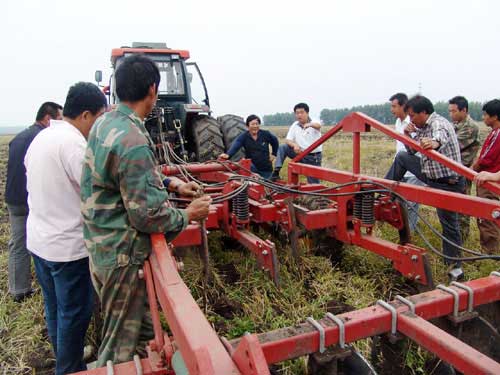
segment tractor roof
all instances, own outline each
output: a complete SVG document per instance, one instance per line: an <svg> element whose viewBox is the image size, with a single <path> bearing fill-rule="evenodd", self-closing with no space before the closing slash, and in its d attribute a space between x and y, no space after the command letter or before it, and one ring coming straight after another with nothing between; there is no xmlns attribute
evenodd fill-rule
<svg viewBox="0 0 500 375"><path fill-rule="evenodd" d="M138 54L166 54L170 55L175 54L179 55L182 59L187 60L190 56L189 51L185 50L175 50L167 48L157 48L143 47L139 48L129 47L123 47L119 48L112 49L111 59L113 63L117 60L116 59L127 54L133 53Z"/></svg>

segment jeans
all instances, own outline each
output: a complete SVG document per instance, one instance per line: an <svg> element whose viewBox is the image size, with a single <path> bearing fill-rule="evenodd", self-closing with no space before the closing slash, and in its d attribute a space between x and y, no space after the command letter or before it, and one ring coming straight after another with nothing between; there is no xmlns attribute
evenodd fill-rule
<svg viewBox="0 0 500 375"><path fill-rule="evenodd" d="M8 244L9 253L8 264L8 286L10 294L14 297L19 296L31 290L31 257L29 252L26 247L26 222L28 214L28 206L14 205L7 204L9 214L10 228L10 238Z"/></svg>
<svg viewBox="0 0 500 375"><path fill-rule="evenodd" d="M280 169L282 166L287 156L292 159L297 155L290 146L286 144L283 144L279 146L275 164L275 169ZM300 162L301 163L316 166L321 166L322 156L321 152L316 152L318 153L309 154L303 158ZM311 177L307 177L307 182L311 184L314 183L319 183L319 179Z"/></svg>
<svg viewBox="0 0 500 375"><path fill-rule="evenodd" d="M413 233L417 225L418 220L418 216L419 204L416 202L408 201L407 204L408 218L410 229ZM413 175L408 177L403 177L402 181L406 183L418 186L426 186L424 182L423 182Z"/></svg>
<svg viewBox="0 0 500 375"><path fill-rule="evenodd" d="M259 170L255 167L253 163L251 165L251 171L258 174L265 179L269 179L271 177L272 173L272 171L265 171Z"/></svg>
<svg viewBox="0 0 500 375"><path fill-rule="evenodd" d="M405 151L402 151L397 154L393 163L385 178L390 180L401 181L406 171L410 171L420 180L433 188L459 193L463 193L465 186L465 182L464 178L460 176L455 184L439 182L430 179L422 173L421 169L420 158ZM459 215L455 212L437 208L437 213L442 229L443 236L457 245L462 246L462 241L460 232ZM460 251L457 247L442 240L442 250L445 255L453 257L460 257ZM460 267L461 262L445 259L445 264L455 264Z"/></svg>
<svg viewBox="0 0 500 375"><path fill-rule="evenodd" d="M32 253L37 277L43 291L45 310L45 315L48 332L56 358L56 374L61 375L86 370L86 366L83 360L84 341L91 317L93 308L93 288L90 276L88 257L79 260L66 262L54 262L43 259Z"/></svg>

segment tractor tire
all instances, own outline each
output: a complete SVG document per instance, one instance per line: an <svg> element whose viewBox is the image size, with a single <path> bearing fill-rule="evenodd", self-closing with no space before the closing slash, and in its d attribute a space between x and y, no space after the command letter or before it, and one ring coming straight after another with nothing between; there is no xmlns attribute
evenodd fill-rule
<svg viewBox="0 0 500 375"><path fill-rule="evenodd" d="M196 161L201 162L217 159L219 155L225 152L222 135L219 127L219 123L213 118L208 116L200 116L193 121L192 128L192 134Z"/></svg>
<svg viewBox="0 0 500 375"><path fill-rule="evenodd" d="M242 117L236 115L226 114L226 115L218 117L217 120L221 125L221 129L223 136L224 144L227 153L233 142L239 135L247 130L244 120ZM237 161L244 157L244 150L240 149L230 160Z"/></svg>

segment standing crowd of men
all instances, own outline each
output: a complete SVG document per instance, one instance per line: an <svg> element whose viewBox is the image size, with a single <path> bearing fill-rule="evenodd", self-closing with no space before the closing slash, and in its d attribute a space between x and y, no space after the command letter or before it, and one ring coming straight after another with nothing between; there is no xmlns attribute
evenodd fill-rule
<svg viewBox="0 0 500 375"><path fill-rule="evenodd" d="M63 107L53 102L44 103L38 111L35 124L17 135L10 143L6 192L5 197L9 212L11 235L9 246L9 292L18 303L33 294L30 266L33 258L37 277L43 293L48 334L56 357L56 374L66 374L87 369L83 359L84 340L93 308L94 294L98 296L103 317L102 343L99 348L97 366L104 366L109 359L115 363L131 360L135 354L145 355L145 345L154 337L147 299L145 282L138 274L151 250L149 233L162 232L170 239L185 229L189 222L207 218L211 199L206 196L195 198L201 189L197 184L162 175L154 151L155 147L143 123L157 101L160 76L156 63L144 56L136 55L125 58L115 72L116 94L121 103L109 111L106 97L96 85L80 82L70 88ZM479 153L478 126L469 116L467 100L461 96L449 100L449 111L453 124L435 112L432 103L423 96L408 97L399 92L390 98L392 112L396 118L396 130L420 143L424 149L431 149L480 173L476 177L478 196L498 200L497 195L482 187L485 181L500 181L500 100L492 100L483 106L485 124L492 129ZM252 159L252 171L265 178L276 180L286 158L292 158L314 144L321 136L321 123L310 118L308 105L301 102L294 107L296 120L290 127L284 144L280 145L277 138L271 132L260 129L260 117L251 114L246 121L248 131L240 135L221 159L230 158L243 146L247 158ZM385 178L470 195L471 184L452 170L398 142L396 157ZM460 219L456 212L436 209L443 231L443 251L455 278L460 278L459 248L469 232L468 217ZM482 220L478 222L483 250L489 253L499 252L500 229L492 222ZM193 199L186 209L171 208L167 202L170 191ZM302 163L321 166L322 145L302 159ZM412 203L409 208L411 230L416 229L418 206ZM318 183L318 179L308 178L308 183Z"/></svg>

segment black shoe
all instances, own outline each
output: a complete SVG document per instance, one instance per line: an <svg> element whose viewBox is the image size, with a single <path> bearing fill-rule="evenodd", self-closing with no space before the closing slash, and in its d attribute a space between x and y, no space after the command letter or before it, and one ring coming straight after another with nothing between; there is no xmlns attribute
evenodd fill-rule
<svg viewBox="0 0 500 375"><path fill-rule="evenodd" d="M279 169L275 169L269 179L270 181L275 182L279 180L280 178L280 174L279 176L280 171Z"/></svg>
<svg viewBox="0 0 500 375"><path fill-rule="evenodd" d="M13 296L12 297L14 302L19 303L23 302L26 299L32 296L36 291L35 289L30 289L29 291Z"/></svg>
<svg viewBox="0 0 500 375"><path fill-rule="evenodd" d="M448 275L450 282L455 281L460 281L464 280L464 273L461 267L456 267L449 270Z"/></svg>

